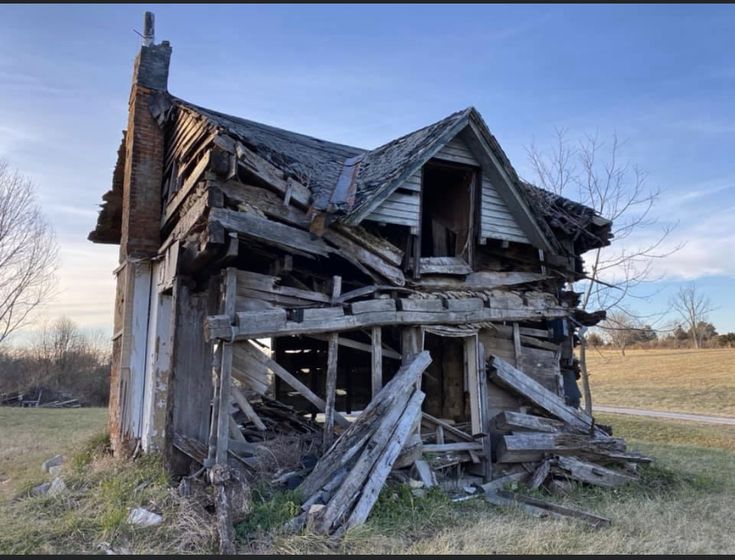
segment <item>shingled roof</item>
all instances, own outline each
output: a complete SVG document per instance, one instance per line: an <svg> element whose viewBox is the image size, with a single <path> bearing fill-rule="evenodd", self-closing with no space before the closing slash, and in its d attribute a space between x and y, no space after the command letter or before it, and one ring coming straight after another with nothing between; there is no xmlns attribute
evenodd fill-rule
<svg viewBox="0 0 735 560"><path fill-rule="evenodd" d="M179 106L202 115L215 127L237 139L245 146L309 188L314 208L348 224L358 224L371 210L371 206L394 190L456 135L471 124L481 136L521 198L533 215L543 235L555 245L557 235L576 235L583 250L609 244L609 224L590 208L520 180L510 161L476 109L469 107L371 150L328 141L215 111L166 94L172 106ZM107 199L100 218L119 214ZM585 229L580 238L577 225ZM120 179L116 170L116 187Z"/></svg>

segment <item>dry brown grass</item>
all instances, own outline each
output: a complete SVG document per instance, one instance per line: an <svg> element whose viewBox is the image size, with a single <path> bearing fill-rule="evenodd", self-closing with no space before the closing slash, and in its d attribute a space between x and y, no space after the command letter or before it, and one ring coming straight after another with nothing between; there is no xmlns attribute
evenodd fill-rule
<svg viewBox="0 0 735 560"><path fill-rule="evenodd" d="M478 499L454 505L438 491L417 499L405 487L385 490L367 524L349 532L337 546L320 536L308 533L286 536L277 530L295 507L291 495L276 495L254 508L251 516L239 530L241 551L278 554L341 553L383 554L396 553L456 554L461 553L567 554L586 553L732 553L735 549L735 533L730 528L735 500L735 428L600 414L599 421L615 426L615 433L658 460L652 468L643 471L643 483L615 491L579 487L567 497L551 499L610 517L613 523L609 528L593 530L576 522L532 519L519 511L495 508ZM216 540L212 516L198 501L178 498L155 456L131 463L121 463L99 451L99 443L79 453L73 470L64 475L71 491L58 498L21 498L0 503L0 553L93 553L111 549L118 552L147 553L213 552ZM92 433L104 425L104 414L95 419L78 410L42 418L31 411L15 409L4 414L12 420L2 426L4 441L32 441L35 449L31 465L26 465L26 456L18 452L4 459L12 472L43 478L37 461L61 449L60 442L70 442L70 433L84 424ZM162 512L165 522L158 528L136 529L124 523L128 508L141 505ZM286 448L272 465L287 463L292 456ZM36 424L51 421L54 429Z"/></svg>
<svg viewBox="0 0 735 560"><path fill-rule="evenodd" d="M593 404L623 406L666 411L699 413L735 416L735 349L678 350L672 349L650 350L628 350L623 358L619 352L608 350L590 351L588 355Z"/></svg>

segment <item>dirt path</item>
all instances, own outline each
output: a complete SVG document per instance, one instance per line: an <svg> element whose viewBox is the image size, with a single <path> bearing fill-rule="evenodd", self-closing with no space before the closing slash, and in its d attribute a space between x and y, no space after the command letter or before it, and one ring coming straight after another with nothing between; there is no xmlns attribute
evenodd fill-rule
<svg viewBox="0 0 735 560"><path fill-rule="evenodd" d="M599 412L623 414L638 416L652 417L662 419L666 419L692 421L708 424L714 424L735 425L735 417L718 416L671 412L610 406L593 406L593 412Z"/></svg>

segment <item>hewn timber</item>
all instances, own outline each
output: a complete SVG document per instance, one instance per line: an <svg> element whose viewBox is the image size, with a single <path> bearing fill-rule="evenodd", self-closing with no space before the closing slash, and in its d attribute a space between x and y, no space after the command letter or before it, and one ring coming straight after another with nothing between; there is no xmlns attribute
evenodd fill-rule
<svg viewBox="0 0 735 560"><path fill-rule="evenodd" d="M559 432L564 426L563 422L557 420L508 410L502 412L495 416L493 420L495 427L498 431L519 431L546 432L550 433Z"/></svg>
<svg viewBox="0 0 735 560"><path fill-rule="evenodd" d="M328 348L327 370L326 393L325 412L324 435L323 442L325 450L330 446L334 438L334 423L337 375L338 347L338 343L339 335L334 333L329 335Z"/></svg>
<svg viewBox="0 0 735 560"><path fill-rule="evenodd" d="M264 218L252 213L234 211L222 208L212 208L210 212L208 218L210 224L216 224L221 226L227 231L231 231L248 238L269 244L287 251L295 251L312 255L327 256L333 251L318 237L306 231Z"/></svg>
<svg viewBox="0 0 735 560"><path fill-rule="evenodd" d="M566 316L566 309L559 307L552 307L545 309L538 309L525 307L507 308L484 307L473 311L455 312L447 310L440 312L401 311L391 312L373 312L308 321L287 321L273 325L260 323L251 313L236 313L235 340L287 335L308 334L318 334L359 329L377 326L400 325L419 325L479 323L490 321L533 320ZM207 320L207 333L210 338L230 338L232 332L229 324L220 316L210 316Z"/></svg>
<svg viewBox="0 0 735 560"><path fill-rule="evenodd" d="M594 427L594 421L592 417L583 412L566 405L562 399L544 387L533 379L498 356L494 355L491 358L491 368L489 372L490 380L517 392L550 414L561 420L574 429L582 433L589 433L593 432L605 435L599 428Z"/></svg>

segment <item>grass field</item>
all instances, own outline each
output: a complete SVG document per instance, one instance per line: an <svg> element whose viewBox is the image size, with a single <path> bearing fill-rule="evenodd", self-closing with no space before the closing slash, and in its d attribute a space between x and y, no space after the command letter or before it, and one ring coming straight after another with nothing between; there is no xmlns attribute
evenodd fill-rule
<svg viewBox="0 0 735 560"><path fill-rule="evenodd" d="M666 411L700 413L730 416L735 416L735 349L679 350L628 350L623 358L619 352L608 350L599 352L594 349L588 352L588 357L593 404L622 406Z"/></svg>
<svg viewBox="0 0 735 560"><path fill-rule="evenodd" d="M275 500L261 500L256 488L252 516L238 527L241 552L282 553L518 553L734 553L735 537L730 521L735 513L735 429L601 414L599 420L610 424L636 448L656 456L656 463L642 472L642 482L616 491L580 487L564 498L552 498L612 518L613 526L595 531L574 522L531 518L519 511L493 508L478 499L454 505L439 492L415 499L405 488L386 488L367 524L348 533L335 549L324 538L307 533L291 536L280 535L276 528L293 512L294 504L289 494L278 495ZM140 458L134 464L117 462L102 452L100 437L85 445L79 441L104 429L104 411L89 409L46 411L23 409L0 409L0 476L5 477L4 498L0 506L0 553L97 553L111 549L118 552L149 553L213 552L216 543L211 518L194 503L182 500L169 486L163 469L155 457ZM59 497L28 497L26 489L44 480L39 462L57 452L70 454L64 476L70 491ZM163 512L165 524L151 529L135 529L125 523L128 507L147 506Z"/></svg>

